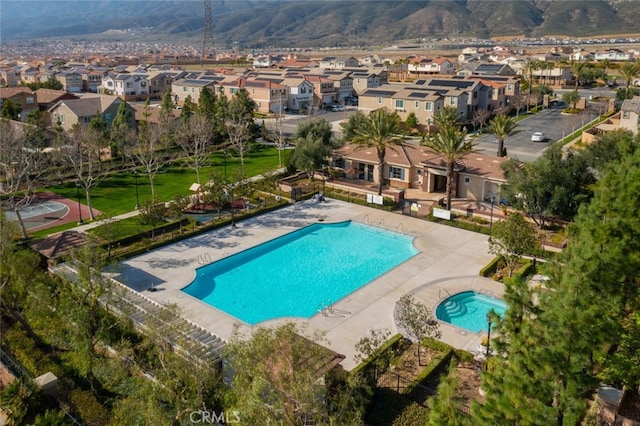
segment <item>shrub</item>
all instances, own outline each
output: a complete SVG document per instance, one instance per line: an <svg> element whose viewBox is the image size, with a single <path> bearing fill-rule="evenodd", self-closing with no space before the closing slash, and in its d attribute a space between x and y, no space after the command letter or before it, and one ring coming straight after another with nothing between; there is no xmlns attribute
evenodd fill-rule
<svg viewBox="0 0 640 426"><path fill-rule="evenodd" d="M108 424L110 418L108 410L101 404L98 401L92 393L88 391L78 389L74 389L69 394L69 398L74 411L79 415L85 425L90 426L102 426Z"/></svg>
<svg viewBox="0 0 640 426"><path fill-rule="evenodd" d="M485 277L493 276L497 271L502 258L501 256L496 256L495 258L490 261L487 265L480 270L479 275Z"/></svg>
<svg viewBox="0 0 640 426"><path fill-rule="evenodd" d="M405 343L406 339L400 333L393 336L382 345L376 353L366 359L354 368L351 372L351 374L365 373L375 366L375 362L378 358L387 357L390 359L394 356L399 347Z"/></svg>

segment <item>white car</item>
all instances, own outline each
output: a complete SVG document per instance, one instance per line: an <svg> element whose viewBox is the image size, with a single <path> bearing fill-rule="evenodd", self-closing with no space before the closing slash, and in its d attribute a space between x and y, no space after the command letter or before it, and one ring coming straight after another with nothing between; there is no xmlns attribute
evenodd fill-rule
<svg viewBox="0 0 640 426"><path fill-rule="evenodd" d="M541 132L534 132L531 138L531 141L536 142L544 142L546 139L545 135Z"/></svg>

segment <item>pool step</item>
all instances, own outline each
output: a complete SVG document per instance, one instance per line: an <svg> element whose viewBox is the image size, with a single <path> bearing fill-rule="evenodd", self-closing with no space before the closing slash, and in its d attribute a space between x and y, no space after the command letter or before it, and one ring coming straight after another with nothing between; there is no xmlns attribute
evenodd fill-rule
<svg viewBox="0 0 640 426"><path fill-rule="evenodd" d="M446 314L449 318L455 318L460 317L466 315L468 311L466 305L453 300L449 300L444 303L443 307Z"/></svg>

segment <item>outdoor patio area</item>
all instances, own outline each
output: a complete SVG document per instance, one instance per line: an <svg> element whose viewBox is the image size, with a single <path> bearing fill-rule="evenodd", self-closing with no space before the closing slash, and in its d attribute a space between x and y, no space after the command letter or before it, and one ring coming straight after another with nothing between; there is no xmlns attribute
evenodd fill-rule
<svg viewBox="0 0 640 426"><path fill-rule="evenodd" d="M439 302L451 294L471 290L499 297L503 295L503 284L478 276L478 271L493 258L488 252L486 235L471 232L433 223L427 221L343 202L327 198L326 202L304 201L277 211L239 222L235 228L230 226L163 247L123 262L109 275L133 289L162 304L176 303L181 309L185 318L224 339L228 339L237 324L241 333L250 334L252 327L180 291L194 279L196 268L257 245L318 221L331 223L352 220L414 236L414 245L420 252L412 258L309 319L285 318L263 322L256 326L270 326L289 321L295 322L309 334L319 330L325 333L327 347L346 356L342 364L348 370L356 366L354 344L372 328L388 328L393 334L398 331L394 319L395 305L402 295L409 293L428 306L434 313ZM442 340L455 347L477 352L483 332L475 334L441 322Z"/></svg>

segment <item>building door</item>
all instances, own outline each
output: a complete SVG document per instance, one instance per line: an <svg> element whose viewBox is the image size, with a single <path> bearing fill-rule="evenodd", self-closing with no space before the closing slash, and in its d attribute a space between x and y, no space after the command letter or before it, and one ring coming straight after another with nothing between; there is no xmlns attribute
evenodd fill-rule
<svg viewBox="0 0 640 426"><path fill-rule="evenodd" d="M366 165L366 180L370 182L373 182L374 180L374 165Z"/></svg>

